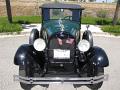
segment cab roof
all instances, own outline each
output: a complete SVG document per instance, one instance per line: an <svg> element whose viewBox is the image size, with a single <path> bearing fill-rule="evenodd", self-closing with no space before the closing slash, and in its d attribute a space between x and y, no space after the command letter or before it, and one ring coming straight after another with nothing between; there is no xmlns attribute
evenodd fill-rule
<svg viewBox="0 0 120 90"><path fill-rule="evenodd" d="M73 4L69 4L57 3L47 3L49 4L44 4L41 6L39 7L42 8L55 9L79 9L83 10L85 8L83 8L79 5Z"/></svg>

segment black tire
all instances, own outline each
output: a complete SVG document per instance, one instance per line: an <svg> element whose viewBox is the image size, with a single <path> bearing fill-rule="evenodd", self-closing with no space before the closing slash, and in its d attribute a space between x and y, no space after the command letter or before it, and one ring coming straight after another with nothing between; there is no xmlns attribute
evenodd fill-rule
<svg viewBox="0 0 120 90"><path fill-rule="evenodd" d="M102 67L93 66L96 67L94 69L94 73L95 71L94 75L93 74L93 73L90 74L89 72L88 76L91 76L97 76L104 75L104 68ZM98 90L100 87L101 89L101 87L103 83L103 80L102 82L95 84L88 85L86 86L92 90Z"/></svg>
<svg viewBox="0 0 120 90"><path fill-rule="evenodd" d="M93 47L93 37L91 31L87 30L83 33L83 35L82 39L84 39L88 41L90 43L90 47Z"/></svg>
<svg viewBox="0 0 120 90"><path fill-rule="evenodd" d="M38 38L39 38L39 31L36 29L32 29L32 30L29 37L29 44L33 45L34 41Z"/></svg>
<svg viewBox="0 0 120 90"><path fill-rule="evenodd" d="M25 66L21 65L19 67L19 75L25 77L27 77L29 73L29 72L28 68L25 68ZM31 88L34 87L30 84L27 84L20 82L20 86L25 90L31 90Z"/></svg>

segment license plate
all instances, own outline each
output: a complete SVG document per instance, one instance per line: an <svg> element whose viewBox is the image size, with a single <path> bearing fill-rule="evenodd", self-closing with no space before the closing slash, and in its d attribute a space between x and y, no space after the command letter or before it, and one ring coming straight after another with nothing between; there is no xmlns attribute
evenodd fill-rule
<svg viewBox="0 0 120 90"><path fill-rule="evenodd" d="M70 59L70 50L64 50L58 49L54 49L54 58L57 59Z"/></svg>

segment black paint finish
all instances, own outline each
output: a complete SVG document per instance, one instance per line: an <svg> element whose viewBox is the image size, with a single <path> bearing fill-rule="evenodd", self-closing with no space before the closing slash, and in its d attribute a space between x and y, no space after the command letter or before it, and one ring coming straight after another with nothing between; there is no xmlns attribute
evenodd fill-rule
<svg viewBox="0 0 120 90"><path fill-rule="evenodd" d="M92 62L94 64L100 67L105 67L109 66L109 61L107 56L105 52L102 48L95 46L90 49L88 57L89 57L89 58Z"/></svg>
<svg viewBox="0 0 120 90"><path fill-rule="evenodd" d="M39 31L36 29L32 29L32 30L29 37L29 44L33 45L35 40L38 38L39 38Z"/></svg>
<svg viewBox="0 0 120 90"><path fill-rule="evenodd" d="M82 39L84 39L88 41L89 41L90 45L90 47L93 47L93 37L91 31L87 30L83 33L83 35Z"/></svg>
<svg viewBox="0 0 120 90"><path fill-rule="evenodd" d="M30 60L32 60L34 56L33 53L34 49L32 45L26 44L22 45L21 45L18 49L15 55L14 60L14 64L17 65L26 65L24 64Z"/></svg>

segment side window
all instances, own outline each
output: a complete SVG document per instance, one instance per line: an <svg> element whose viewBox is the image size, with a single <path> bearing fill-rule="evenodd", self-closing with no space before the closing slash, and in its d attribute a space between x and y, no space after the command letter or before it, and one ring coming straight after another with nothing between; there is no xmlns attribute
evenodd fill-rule
<svg viewBox="0 0 120 90"><path fill-rule="evenodd" d="M72 20L75 21L79 22L80 20L80 10L73 10L72 13Z"/></svg>

